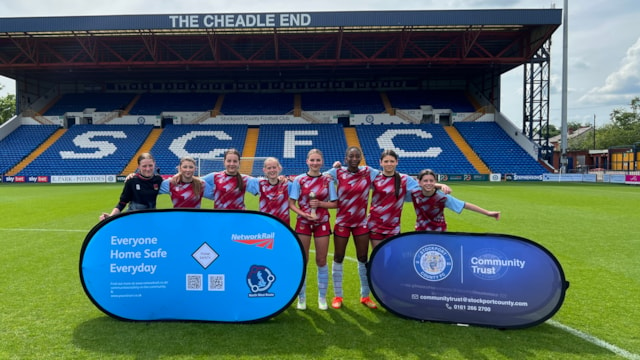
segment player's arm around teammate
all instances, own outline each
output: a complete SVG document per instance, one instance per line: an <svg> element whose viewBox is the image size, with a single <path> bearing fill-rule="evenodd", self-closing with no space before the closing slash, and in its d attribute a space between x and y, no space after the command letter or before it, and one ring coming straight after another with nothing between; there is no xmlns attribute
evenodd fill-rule
<svg viewBox="0 0 640 360"><path fill-rule="evenodd" d="M258 180L258 193L252 192L255 195L259 195L259 211L273 215L277 217L290 226L290 218L289 195L291 184L293 184L281 175L282 167L278 159L270 157L264 160L263 171L265 175L265 179Z"/></svg>
<svg viewBox="0 0 640 360"><path fill-rule="evenodd" d="M225 168L224 171L211 173L202 178L211 188L211 193L205 194L205 197L211 196L215 209L242 210L246 208L244 200L245 193L251 188L256 186L257 179L240 173L239 171L241 158L238 150L232 148L225 151L223 159Z"/></svg>
<svg viewBox="0 0 640 360"><path fill-rule="evenodd" d="M393 150L385 150L380 157L380 165L382 170L372 182L372 194L368 222L371 244L374 248L385 239L392 236L400 233L400 223L405 196L408 190L417 187L417 181L412 177L397 172L398 156Z"/></svg>
<svg viewBox="0 0 640 360"><path fill-rule="evenodd" d="M360 302L370 308L377 308L376 304L371 300L366 271L366 264L368 259L369 241L369 231L367 225L367 211L369 199L369 190L373 180L380 172L367 166L360 166L363 156L361 149L357 147L350 147L346 150L345 159L346 167L342 167L338 161L327 173L333 180L337 188L338 202L338 207L334 229L334 254L332 268L332 276L334 291L334 297L330 306L337 309L342 307L344 293L343 288L343 263L349 238L353 235L358 265L357 267L360 280Z"/></svg>
<svg viewBox="0 0 640 360"><path fill-rule="evenodd" d="M130 179L124 183L123 189L118 204L114 207L110 213L102 213L99 218L101 220L120 213L128 206L128 210L155 209L157 196L162 182L162 177L155 174L155 160L150 153L143 153L137 158L138 166L138 172Z"/></svg>
<svg viewBox="0 0 640 360"><path fill-rule="evenodd" d="M174 208L200 208L202 199L205 193L207 187L204 181L195 175L197 168L195 159L188 157L182 157L177 168L178 173L172 177L163 181L160 190L159 194L169 194Z"/></svg>
<svg viewBox="0 0 640 360"><path fill-rule="evenodd" d="M496 211L490 211L471 203L462 201L450 195L437 190L435 186L437 174L428 168L420 172L418 176L419 188L415 189L408 194L409 201L412 201L416 214L416 219L415 230L420 231L447 231L447 225L445 220L444 209L447 208L457 213L461 213L463 209L467 209L500 220L500 212Z"/></svg>

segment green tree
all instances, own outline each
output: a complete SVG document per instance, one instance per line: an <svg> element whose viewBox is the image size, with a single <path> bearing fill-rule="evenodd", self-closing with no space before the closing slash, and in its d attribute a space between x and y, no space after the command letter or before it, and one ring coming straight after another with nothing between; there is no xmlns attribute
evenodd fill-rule
<svg viewBox="0 0 640 360"><path fill-rule="evenodd" d="M630 101L630 110L622 108L614 109L610 115L610 122L596 129L595 146L593 132L586 133L582 136L568 140L567 149L573 150L606 149L615 146L619 146L632 145L640 140L640 97L636 97ZM580 127L592 126L588 124L582 125L576 122L572 122L567 124L568 130L574 130Z"/></svg>
<svg viewBox="0 0 640 360"><path fill-rule="evenodd" d="M640 117L638 111L640 108L640 97L636 97L631 100L630 107L631 105L631 111L627 111L622 108L614 109L610 116L612 123L617 126L625 130L633 130L637 125L640 121Z"/></svg>
<svg viewBox="0 0 640 360"><path fill-rule="evenodd" d="M583 127L587 127L591 126L589 124L585 125L581 124L578 122L571 121L573 122L567 122L567 128L569 132L572 132L577 130Z"/></svg>
<svg viewBox="0 0 640 360"><path fill-rule="evenodd" d="M594 145L594 136L593 129L575 138L568 139L567 146L568 150L589 150L594 149L599 145ZM596 133L596 140L595 144L597 144L597 130Z"/></svg>
<svg viewBox="0 0 640 360"><path fill-rule="evenodd" d="M596 136L596 142L599 149L606 149L613 146L631 145L636 142L640 141L640 115L638 112L640 109L640 97L636 97L630 102L631 111L621 108L614 109L610 115L611 122L597 129Z"/></svg>
<svg viewBox="0 0 640 360"><path fill-rule="evenodd" d="M568 150L588 150L594 148L593 133L593 129L591 131L584 133L577 137L569 138L567 141L567 146ZM568 133L570 134L582 128L592 127L592 125L587 123L583 124L573 121L575 122L568 122L567 125Z"/></svg>
<svg viewBox="0 0 640 360"><path fill-rule="evenodd" d="M14 115L16 111L16 103L15 94L9 94L4 97L0 97L0 124L3 123ZM0 91L4 87L0 84Z"/></svg>
<svg viewBox="0 0 640 360"><path fill-rule="evenodd" d="M547 126L546 125L542 127L539 131L539 133L541 133L543 138L545 138L548 130L548 136L550 138L560 134L561 133L560 129L556 128L553 124L549 124L547 130Z"/></svg>

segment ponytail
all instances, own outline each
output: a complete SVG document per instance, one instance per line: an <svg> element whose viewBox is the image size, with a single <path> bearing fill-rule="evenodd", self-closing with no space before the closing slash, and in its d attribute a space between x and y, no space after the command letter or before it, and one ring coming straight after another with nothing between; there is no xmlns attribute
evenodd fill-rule
<svg viewBox="0 0 640 360"><path fill-rule="evenodd" d="M235 174L235 177L237 181L237 189L241 191L239 192L244 192L244 184L242 175L239 172Z"/></svg>
<svg viewBox="0 0 640 360"><path fill-rule="evenodd" d="M201 196L203 193L204 188L202 180L198 177L194 176L193 179L192 183L192 187L194 194Z"/></svg>

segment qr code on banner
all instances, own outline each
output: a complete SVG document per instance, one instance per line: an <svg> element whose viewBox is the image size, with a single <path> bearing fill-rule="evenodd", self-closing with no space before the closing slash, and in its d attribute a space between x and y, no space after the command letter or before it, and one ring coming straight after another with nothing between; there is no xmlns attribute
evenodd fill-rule
<svg viewBox="0 0 640 360"><path fill-rule="evenodd" d="M189 291L202 291L203 289L203 278L202 274L187 274L186 277L186 290Z"/></svg>
<svg viewBox="0 0 640 360"><path fill-rule="evenodd" d="M225 289L225 278L224 274L209 274L208 277L208 290L211 291L224 291Z"/></svg>

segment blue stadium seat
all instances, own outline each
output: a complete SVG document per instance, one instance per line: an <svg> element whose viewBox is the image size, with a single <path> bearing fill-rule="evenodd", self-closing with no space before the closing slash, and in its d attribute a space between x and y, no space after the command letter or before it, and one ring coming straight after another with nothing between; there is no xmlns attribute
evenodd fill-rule
<svg viewBox="0 0 640 360"><path fill-rule="evenodd" d="M301 106L304 111L348 110L353 114L370 114L383 113L385 109L381 98L379 92L371 91L356 91L354 92L323 92L319 93L315 92L301 94Z"/></svg>
<svg viewBox="0 0 640 360"><path fill-rule="evenodd" d="M503 130L496 122L457 122L453 124L463 137L483 161L494 173L508 174L533 175L541 175L548 171L533 158L519 145L510 137Z"/></svg>
<svg viewBox="0 0 640 360"><path fill-rule="evenodd" d="M213 110L219 94L207 93L146 93L141 95L139 99L128 113L132 115L158 115L164 112L203 112Z"/></svg>
<svg viewBox="0 0 640 360"><path fill-rule="evenodd" d="M127 105L131 102L135 95L130 93L72 93L65 94L50 108L45 112L44 116L58 116L63 115L68 112L81 112L88 108L95 108L97 112L108 112L125 109Z"/></svg>
<svg viewBox="0 0 640 360"><path fill-rule="evenodd" d="M297 175L307 171L306 158L308 151L314 148L321 149L325 162L322 171L327 171L335 160L343 161L347 145L342 125L338 124L291 124L289 125L261 125L255 157L267 157L272 156L279 159L283 167L283 174L290 175Z"/></svg>
<svg viewBox="0 0 640 360"><path fill-rule="evenodd" d="M31 176L46 175L104 175L119 174L135 154L150 133L152 126L146 125L76 125L71 128L49 148L20 172L19 175Z"/></svg>
<svg viewBox="0 0 640 360"><path fill-rule="evenodd" d="M294 105L294 95L290 93L227 93L225 96L220 112L225 115L284 115L293 111Z"/></svg>
<svg viewBox="0 0 640 360"><path fill-rule="evenodd" d="M474 174L478 172L469 162L452 140L440 124L422 124L420 125L363 125L357 127L357 133L368 165L379 169L380 154L386 149L394 149L399 156L398 171L404 173L415 175L424 169L429 168L440 174Z"/></svg>
<svg viewBox="0 0 640 360"><path fill-rule="evenodd" d="M405 90L401 91L388 91L387 96L393 108L404 109L418 109L422 106L430 105L435 109L450 109L454 112L475 112L475 109L467 97L464 91L458 90Z"/></svg>
<svg viewBox="0 0 640 360"><path fill-rule="evenodd" d="M162 174L175 174L181 157L186 155L196 158L209 158L213 157L222 158L225 150L230 148L234 148L242 152L247 132L247 125L168 125L163 131L151 151L156 159L157 166L161 169ZM221 164L220 168L212 170L219 171L224 169Z"/></svg>
<svg viewBox="0 0 640 360"><path fill-rule="evenodd" d="M0 149L2 149L2 156L0 156L0 175L7 172L21 161L39 146L60 127L56 125L22 125L0 141Z"/></svg>

